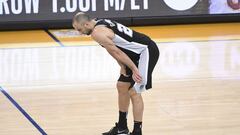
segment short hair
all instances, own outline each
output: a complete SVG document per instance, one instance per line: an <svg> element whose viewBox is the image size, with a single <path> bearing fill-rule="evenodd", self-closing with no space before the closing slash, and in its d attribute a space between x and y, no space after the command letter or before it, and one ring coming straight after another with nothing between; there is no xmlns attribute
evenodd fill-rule
<svg viewBox="0 0 240 135"><path fill-rule="evenodd" d="M92 19L90 16L82 12L78 12L74 17L73 19L73 23L76 22L81 24L87 21L91 21Z"/></svg>

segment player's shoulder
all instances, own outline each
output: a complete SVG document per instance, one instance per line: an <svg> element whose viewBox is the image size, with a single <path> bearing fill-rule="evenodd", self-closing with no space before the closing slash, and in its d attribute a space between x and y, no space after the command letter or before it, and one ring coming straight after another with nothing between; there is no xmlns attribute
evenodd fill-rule
<svg viewBox="0 0 240 135"><path fill-rule="evenodd" d="M99 25L106 25L104 26L108 25L108 23L107 19L96 19L97 25L96 23L97 27Z"/></svg>
<svg viewBox="0 0 240 135"><path fill-rule="evenodd" d="M113 38L114 34L111 30L106 27L99 25L100 26L96 26L93 30L91 36L93 39L100 37L106 36L111 38L112 36Z"/></svg>
<svg viewBox="0 0 240 135"><path fill-rule="evenodd" d="M99 26L95 26L92 32L92 35L99 35L103 34L103 35L108 33L108 29L105 27L101 25L97 25Z"/></svg>

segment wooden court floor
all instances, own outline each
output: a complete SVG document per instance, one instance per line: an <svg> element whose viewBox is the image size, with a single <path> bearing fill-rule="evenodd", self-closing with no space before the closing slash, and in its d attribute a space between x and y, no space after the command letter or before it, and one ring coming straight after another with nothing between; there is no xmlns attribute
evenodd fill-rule
<svg viewBox="0 0 240 135"><path fill-rule="evenodd" d="M103 48L99 46L88 37L78 36L76 32L72 30L50 30L46 31L38 30L32 31L0 32L0 129L0 135L99 135L103 132L110 129L117 120L118 116L117 101L117 92L115 86L119 73L119 69L118 65L107 53ZM160 50L160 58L153 75L153 89L143 93L145 104L143 131L144 135L239 135L240 129L240 23L225 23L221 24L205 24L137 27L133 27L133 29L147 34L156 41ZM128 124L131 131L133 118L131 113L128 114Z"/></svg>

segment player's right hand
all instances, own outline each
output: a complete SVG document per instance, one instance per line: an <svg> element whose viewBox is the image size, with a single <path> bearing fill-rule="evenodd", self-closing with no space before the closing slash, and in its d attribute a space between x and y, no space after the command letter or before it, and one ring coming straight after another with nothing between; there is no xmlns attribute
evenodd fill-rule
<svg viewBox="0 0 240 135"><path fill-rule="evenodd" d="M138 69L134 71L133 70L133 75L132 76L133 80L137 83L141 83L142 82L142 78L138 70Z"/></svg>

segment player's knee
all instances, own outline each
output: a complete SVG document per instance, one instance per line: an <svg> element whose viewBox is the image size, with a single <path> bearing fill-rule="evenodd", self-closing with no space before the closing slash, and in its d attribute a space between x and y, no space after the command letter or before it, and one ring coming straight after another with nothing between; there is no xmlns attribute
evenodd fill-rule
<svg viewBox="0 0 240 135"><path fill-rule="evenodd" d="M118 93L128 93L128 89L130 85L128 83L122 82L118 82L117 85Z"/></svg>
<svg viewBox="0 0 240 135"><path fill-rule="evenodd" d="M130 85L130 83L122 82L117 82L117 88L120 89L127 89Z"/></svg>
<svg viewBox="0 0 240 135"><path fill-rule="evenodd" d="M131 100L133 104L137 103L138 104L142 104L143 102L143 100L141 94L134 94L130 95Z"/></svg>
<svg viewBox="0 0 240 135"><path fill-rule="evenodd" d="M132 88L129 92L130 97L133 99L141 99L142 98L140 93L138 93L134 90Z"/></svg>

